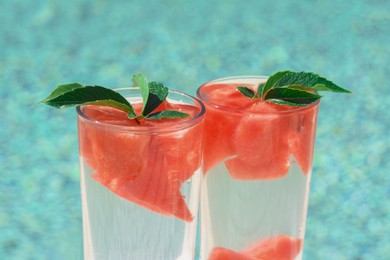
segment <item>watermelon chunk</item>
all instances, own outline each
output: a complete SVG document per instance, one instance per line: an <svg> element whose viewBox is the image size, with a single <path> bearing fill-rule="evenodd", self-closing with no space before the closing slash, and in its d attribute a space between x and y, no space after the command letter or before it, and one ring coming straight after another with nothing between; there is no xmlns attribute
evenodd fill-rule
<svg viewBox="0 0 390 260"><path fill-rule="evenodd" d="M231 109L239 109L244 108L253 103L254 101L249 98L245 96L239 91L236 88L243 85L239 84L215 84L211 85L202 87L203 94L203 99L208 101L216 107L223 108L223 107ZM256 91L250 86L246 86L254 91Z"/></svg>
<svg viewBox="0 0 390 260"><path fill-rule="evenodd" d="M241 109L253 103L250 99L244 96L234 87L236 85L216 84L208 86L204 87L203 99L211 102L211 104L206 104L207 108L205 120L204 139L204 162L203 166L204 172L206 172L222 161L234 154L232 139L233 134L240 120L240 116L236 116L226 109Z"/></svg>
<svg viewBox="0 0 390 260"><path fill-rule="evenodd" d="M305 175L309 172L312 166L312 162L314 150L314 143L316 127L316 123L318 111L318 104L314 106L306 108L306 109L301 111L292 117L291 123L292 125L291 130L289 136L289 142L290 150L292 154L296 160L302 171Z"/></svg>
<svg viewBox="0 0 390 260"><path fill-rule="evenodd" d="M200 152L202 139L202 125L198 124L184 129L155 134L151 132L138 133L122 130L118 130L83 120L79 120L79 129L80 151L81 156L85 158L88 165L95 170L92 177L117 195L153 211L170 216L174 216L185 221L191 221L193 217L180 191L183 182L189 179L200 166L201 160ZM142 127L132 120L127 119L125 112L105 107L87 106L83 110L86 115L100 122L126 126L133 126ZM141 123L145 126L166 126L168 130L170 126L174 126L177 121L187 119L175 119L171 120L148 120ZM193 116L199 111L196 107L184 105L170 104L170 108L183 111ZM163 104L165 108L169 104Z"/></svg>
<svg viewBox="0 0 390 260"><path fill-rule="evenodd" d="M204 140L204 172L208 171L220 162L224 162L233 178L241 180L266 180L283 178L289 171L291 154L295 159L305 175L311 168L314 144L314 137L318 105L309 106L305 108L275 104L246 97L235 89L242 84L209 84L201 87L199 94L205 102L207 108L205 121ZM255 91L252 85L248 87Z"/></svg>
<svg viewBox="0 0 390 260"><path fill-rule="evenodd" d="M258 260L255 257L231 250L221 247L218 247L214 248L209 256L208 260Z"/></svg>
<svg viewBox="0 0 390 260"><path fill-rule="evenodd" d="M237 123L233 117L226 117L216 109L212 107L208 107L205 118L204 147L204 162L203 166L204 172L207 172L217 164L227 158L233 155L234 153L231 140L231 136L232 136Z"/></svg>
<svg viewBox="0 0 390 260"><path fill-rule="evenodd" d="M287 108L266 102L259 101L246 108L247 113L243 116L232 137L234 146L235 157L226 161L225 163L232 177L236 179L247 180L263 180L280 178L286 175L289 169L289 158L288 135L289 131L288 122L281 116L276 113Z"/></svg>
<svg viewBox="0 0 390 260"><path fill-rule="evenodd" d="M214 248L209 256L208 260L228 260L232 259L237 260L293 260L298 255L302 248L302 240L289 237L290 236L282 235L280 236L272 237L265 239L259 241L248 248L238 252L231 250L225 248L219 247Z"/></svg>

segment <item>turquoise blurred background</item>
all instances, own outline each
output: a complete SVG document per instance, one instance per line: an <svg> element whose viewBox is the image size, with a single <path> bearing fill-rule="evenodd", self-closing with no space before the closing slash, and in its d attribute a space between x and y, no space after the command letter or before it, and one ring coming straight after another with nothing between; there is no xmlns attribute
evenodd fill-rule
<svg viewBox="0 0 390 260"><path fill-rule="evenodd" d="M76 118L75 109L61 111L41 105L32 107L34 103L42 99L59 83L77 82L114 87L130 86L132 73L142 72L152 79L162 81L171 88L194 94L198 86L206 81L220 77L251 74L269 75L276 71L285 69L316 72L353 91L353 95L338 95L327 92L321 101L304 254L304 259L390 259L390 113L388 109L390 105L390 2L386 0L326 1L284 1L278 0L216 1L212 0L190 1L169 0L161 1L56 0L26 1L2 0L0 4L0 148L0 259L82 259L82 237Z"/></svg>

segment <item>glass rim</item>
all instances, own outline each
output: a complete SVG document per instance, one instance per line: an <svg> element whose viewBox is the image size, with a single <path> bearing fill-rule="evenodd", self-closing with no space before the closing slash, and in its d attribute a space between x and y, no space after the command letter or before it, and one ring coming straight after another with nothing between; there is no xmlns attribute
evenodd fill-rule
<svg viewBox="0 0 390 260"><path fill-rule="evenodd" d="M195 104L187 104L200 108L200 111L193 116L188 119L183 119L178 122L175 122L171 124L167 124L159 126L130 126L118 125L102 122L86 115L82 110L83 107L88 105L77 106L76 109L79 119L92 124L97 127L108 128L117 131L139 133L152 133L171 132L180 130L185 129L194 125L200 122L203 118L205 114L206 109L204 104L198 98L185 93L180 91L172 90L168 90L168 99L170 93L179 95L191 99ZM113 88L114 91L130 90L132 92L140 92L138 87L124 87L122 88ZM173 97L172 100L176 100ZM141 98L141 95L138 96Z"/></svg>
<svg viewBox="0 0 390 260"><path fill-rule="evenodd" d="M242 80L267 80L270 76L254 75L242 75L240 76L232 76L219 78L208 81L203 84L197 89L196 93L198 98L205 104L220 110L224 110L231 113L241 114L258 115L287 115L295 113L309 109L315 107L320 103L320 99L314 102L304 106L295 106L293 109L277 111L270 112L254 111L247 111L234 108L213 103L204 98L201 92L202 88L206 86L227 81Z"/></svg>

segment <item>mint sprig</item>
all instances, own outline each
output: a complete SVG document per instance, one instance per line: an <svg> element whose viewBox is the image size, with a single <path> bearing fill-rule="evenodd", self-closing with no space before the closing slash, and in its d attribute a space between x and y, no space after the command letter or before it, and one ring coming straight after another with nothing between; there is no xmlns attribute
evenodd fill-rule
<svg viewBox="0 0 390 260"><path fill-rule="evenodd" d="M317 100L322 97L320 95L311 93L306 91L287 88L273 88L268 91L266 97L265 101L272 102L277 104L281 104L293 106L304 106L311 103L316 101Z"/></svg>
<svg viewBox="0 0 390 260"><path fill-rule="evenodd" d="M170 119L179 118L184 118L188 116L188 114L179 111L169 110L161 111L154 113L152 112L165 101L167 97L169 92L168 88L161 83L157 82L148 82L146 78L143 74L137 74L133 76L133 80L134 86L139 87L141 91L141 95L143 100L143 108L141 114L137 116L137 118L154 119L162 119L166 118Z"/></svg>
<svg viewBox="0 0 390 260"><path fill-rule="evenodd" d="M247 87L242 86L238 86L240 87L237 87L237 91L238 89L243 95L252 99L258 97L255 92L251 89Z"/></svg>
<svg viewBox="0 0 390 260"><path fill-rule="evenodd" d="M149 88L149 93L148 97L146 101L145 100L143 101L147 103L146 104L142 112L142 114L146 117L152 112L162 103L163 103L166 98L168 94L168 88L167 88L161 83L155 82L151 82L147 84Z"/></svg>
<svg viewBox="0 0 390 260"><path fill-rule="evenodd" d="M168 88L161 83L155 82L148 82L146 78L143 74L133 75L133 82L135 87L140 87L141 95L143 102L143 107L141 113L137 115L134 109L127 99L117 92L111 89L99 86L85 86L79 83L75 83L60 85L46 98L40 102L59 109L68 107L84 105L97 105L115 108L126 112L129 119L135 119L138 123L140 119L154 119L154 120L166 118L184 118L190 115L179 111L169 110L161 111L153 113L154 110L165 101L168 94Z"/></svg>
<svg viewBox="0 0 390 260"><path fill-rule="evenodd" d="M317 91L328 91L342 93L351 93L350 91L342 88L330 81L316 74L309 72L280 71L270 76L266 82L258 85L257 93L247 87L241 86L236 89L249 98L255 98L273 103L294 106L305 106L314 102L321 98L322 96L317 94Z"/></svg>
<svg viewBox="0 0 390 260"><path fill-rule="evenodd" d="M100 86L85 86L79 83L72 83L70 84L60 85L45 99L40 102L60 109L68 107L83 105L96 105L107 106L119 109L131 114L135 115L134 109L128 101L122 96L118 93L110 89L105 88Z"/></svg>
<svg viewBox="0 0 390 260"><path fill-rule="evenodd" d="M149 114L147 118L150 119L162 119L166 118L171 119L180 118L184 118L188 116L187 114L178 111L172 110L163 110L165 111L161 111L154 113Z"/></svg>

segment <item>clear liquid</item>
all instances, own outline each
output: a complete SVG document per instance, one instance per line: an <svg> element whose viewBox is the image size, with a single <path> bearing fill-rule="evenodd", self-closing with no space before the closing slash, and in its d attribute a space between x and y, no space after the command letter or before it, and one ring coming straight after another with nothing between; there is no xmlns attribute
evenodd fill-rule
<svg viewBox="0 0 390 260"><path fill-rule="evenodd" d="M194 217L193 222L185 222L174 217L170 217L153 212L125 199L121 198L110 191L91 177L93 170L80 157L81 173L81 187L83 214L84 259L93 260L102 259L107 260L111 259L115 260L126 259L148 260L153 259L178 259L185 260L194 258L194 254L196 231L196 214L198 205L200 173L199 169L192 177L191 180L183 183L181 191L185 198L187 204Z"/></svg>
<svg viewBox="0 0 390 260"><path fill-rule="evenodd" d="M291 161L289 173L281 179L269 180L238 180L232 179L225 165L221 163L208 172L202 181L201 192L201 259L207 259L213 247L222 247L237 251L241 251L262 239L280 235L287 235L293 238L300 238L303 242L307 209L309 186L311 172L304 176L296 162ZM303 254L301 250L295 259L301 259Z"/></svg>

